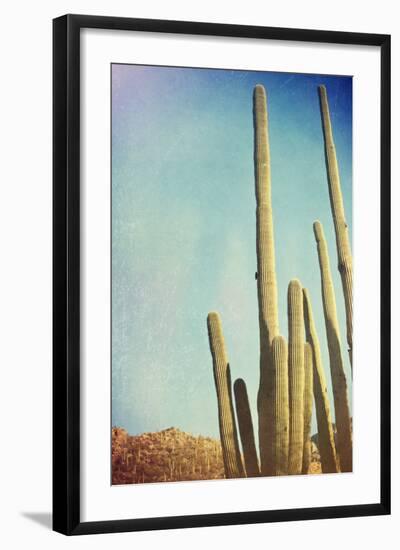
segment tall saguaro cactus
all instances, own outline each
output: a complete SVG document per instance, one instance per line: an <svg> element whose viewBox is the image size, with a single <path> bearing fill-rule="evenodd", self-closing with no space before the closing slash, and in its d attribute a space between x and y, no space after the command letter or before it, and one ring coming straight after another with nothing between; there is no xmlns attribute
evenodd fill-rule
<svg viewBox="0 0 400 550"><path fill-rule="evenodd" d="M260 348L260 383L258 397L259 429L259 436L261 467L263 473L268 471L271 461L269 446L273 435L274 425L268 420L273 418L271 401L264 397L273 391L273 367L270 356L270 348L273 338L279 334L277 287L275 268L275 256L273 222L271 195L271 171L266 94L264 87L256 84L253 95L254 153L256 204L257 278L259 314Z"/></svg>
<svg viewBox="0 0 400 550"><path fill-rule="evenodd" d="M312 348L313 370L313 387L317 420L318 432L318 445L321 461L321 468L323 473L333 473L338 471L334 434L332 424L328 394L325 376L322 361L319 341L315 326L310 297L307 289L303 288L303 301L304 317L306 337Z"/></svg>
<svg viewBox="0 0 400 550"><path fill-rule="evenodd" d="M313 366L312 349L310 344L306 341L304 348L304 376L305 380L304 385L304 427L303 450L303 458L302 473L307 474L309 470L311 459L311 424L313 400Z"/></svg>
<svg viewBox="0 0 400 550"><path fill-rule="evenodd" d="M336 420L338 447L341 471L346 472L352 471L352 436L350 415L347 391L347 384L341 352L339 327L337 318L336 303L330 268L328 252L323 230L321 223L317 221L314 224L314 231L317 244L321 276L321 282L324 312L329 352Z"/></svg>
<svg viewBox="0 0 400 550"><path fill-rule="evenodd" d="M352 356L353 308L353 283L352 258L348 228L345 217L336 152L333 136L327 94L325 86L319 86L319 92L321 113L325 146L325 153L328 177L330 201L335 230L338 259L338 267L341 277L345 303L347 331L347 339L349 350L350 361L352 366Z"/></svg>
<svg viewBox="0 0 400 550"><path fill-rule="evenodd" d="M246 385L243 379L239 378L234 382L234 391L236 406L236 410L242 446L246 472L247 477L254 477L260 475L254 436L253 426Z"/></svg>
<svg viewBox="0 0 400 550"><path fill-rule="evenodd" d="M289 444L289 453L288 474L301 474L302 470L304 435L304 416L303 412L304 404L304 331L303 308L302 286L298 280L292 280L289 285L288 292L288 329L289 334L288 355L289 389L290 417Z"/></svg>
<svg viewBox="0 0 400 550"><path fill-rule="evenodd" d="M231 380L230 369L223 335L221 322L218 313L212 311L207 318L210 346L213 362L214 377L217 393L220 431L226 477L231 478L244 477L244 472L240 453L232 399Z"/></svg>

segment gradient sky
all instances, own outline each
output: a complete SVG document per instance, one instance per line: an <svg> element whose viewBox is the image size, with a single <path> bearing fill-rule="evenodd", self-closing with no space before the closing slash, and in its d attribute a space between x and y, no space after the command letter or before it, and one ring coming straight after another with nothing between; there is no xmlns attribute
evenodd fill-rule
<svg viewBox="0 0 400 550"><path fill-rule="evenodd" d="M112 424L125 427L132 435L174 426L195 434L218 436L218 416L206 322L207 312L217 310L221 315L233 378L242 377L246 380L254 421L257 425L256 402L259 374L259 340L256 272L256 232L253 145L252 95L255 84L260 83L267 89L272 173L272 193L281 334L287 337L287 289L290 279L297 278L309 289L331 396L329 367L320 286L320 274L312 224L317 218L322 222L328 243L342 337L342 353L351 391L351 380L345 333L345 314L329 200L317 85L326 84L339 164L347 221L352 232L352 77L204 69L112 65Z"/></svg>

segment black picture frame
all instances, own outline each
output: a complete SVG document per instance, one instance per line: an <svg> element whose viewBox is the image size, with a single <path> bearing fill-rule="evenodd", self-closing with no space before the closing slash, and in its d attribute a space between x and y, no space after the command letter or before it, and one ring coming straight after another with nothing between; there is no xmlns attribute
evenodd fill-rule
<svg viewBox="0 0 400 550"><path fill-rule="evenodd" d="M53 20L53 281L53 530L70 535L241 524L381 515L390 514L390 35L220 24L79 15L66 15ZM85 28L110 29L138 32L142 31L241 38L250 38L370 46L379 46L381 53L381 159L380 186L381 208L381 267L381 312L380 391L381 409L380 476L381 490L380 501L368 504L265 511L261 510L244 512L90 522L81 522L80 517L80 31Z"/></svg>

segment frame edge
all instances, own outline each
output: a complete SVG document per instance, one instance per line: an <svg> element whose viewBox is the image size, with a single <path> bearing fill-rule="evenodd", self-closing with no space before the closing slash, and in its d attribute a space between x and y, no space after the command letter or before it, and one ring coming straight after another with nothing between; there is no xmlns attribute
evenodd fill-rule
<svg viewBox="0 0 400 550"><path fill-rule="evenodd" d="M295 29L189 22L79 15L70 14L53 19L53 530L66 535L94 534L115 532L247 524L354 517L390 514L390 246L390 35ZM84 27L189 34L352 44L381 47L381 403L386 403L381 408L381 502L376 504L313 508L150 518L92 522L80 522L80 502L79 427L80 413L79 354L80 309L79 304L80 235L79 196L79 123L79 31Z"/></svg>
<svg viewBox="0 0 400 550"><path fill-rule="evenodd" d="M53 20L53 429L53 530L70 535L80 522L79 432L80 405L79 370L79 274L80 270L79 259L79 163L79 72L75 71L79 64L79 30L70 16L64 16Z"/></svg>

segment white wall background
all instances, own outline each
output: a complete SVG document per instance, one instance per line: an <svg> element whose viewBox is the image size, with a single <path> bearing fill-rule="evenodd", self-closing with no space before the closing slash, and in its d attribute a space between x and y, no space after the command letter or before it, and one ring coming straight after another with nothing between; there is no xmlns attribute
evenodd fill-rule
<svg viewBox="0 0 400 550"><path fill-rule="evenodd" d="M1 49L0 123L2 159L0 166L1 182L0 217L1 252L0 285L0 366L0 414L2 439L0 457L1 484L0 489L0 540L4 548L11 549L29 546L36 548L107 548L113 544L150 549L211 548L228 543L233 550L256 544L266 548L277 546L285 550L293 545L300 549L320 545L325 549L361 547L365 550L383 547L396 548L400 533L400 498L398 464L400 457L400 404L394 393L393 416L393 513L391 517L366 518L145 533L138 533L67 538L50 531L51 486L51 146L52 86L51 61L52 51L51 18L67 13L76 13L205 21L385 33L392 33L393 99L400 95L400 32L395 0L355 2L336 0L334 4L311 0L282 0L274 3L252 0L235 5L230 0L204 0L200 2L148 0L140 5L119 0L90 2L86 0L57 1L8 2L2 10ZM400 244L399 189L395 183L393 189L393 236L393 281L400 280ZM398 153L400 149L399 108L395 100L393 106L392 181L397 182L400 176ZM400 293L393 286L393 341L397 343L400 324ZM393 347L393 389L398 387L400 379L397 367L400 357L397 347Z"/></svg>

